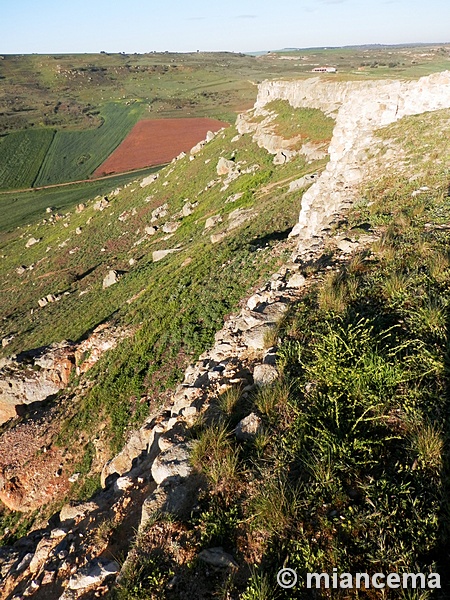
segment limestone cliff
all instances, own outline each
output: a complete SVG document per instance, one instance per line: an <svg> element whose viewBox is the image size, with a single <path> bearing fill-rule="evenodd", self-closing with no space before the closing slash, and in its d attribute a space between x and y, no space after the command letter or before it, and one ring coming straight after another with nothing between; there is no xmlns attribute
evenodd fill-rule
<svg viewBox="0 0 450 600"><path fill-rule="evenodd" d="M302 81L266 81L259 85L254 114L264 114L264 106L275 100L286 100L295 108L303 107L316 108L336 117L336 123L329 149L330 161L319 179L303 196L299 221L290 235L299 235L299 250L309 245L312 238L320 237L323 230L327 229L332 218L344 205L353 201L358 185L363 177L367 151L372 144L374 131L407 116L450 107L450 72L446 71L411 81L328 82L316 77ZM240 132L246 131L245 116L237 122Z"/></svg>

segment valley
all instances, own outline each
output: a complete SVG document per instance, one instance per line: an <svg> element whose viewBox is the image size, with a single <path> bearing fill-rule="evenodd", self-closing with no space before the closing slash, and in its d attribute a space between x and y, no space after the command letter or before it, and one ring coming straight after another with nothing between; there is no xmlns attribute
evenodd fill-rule
<svg viewBox="0 0 450 600"><path fill-rule="evenodd" d="M449 239L450 83L448 46L286 50L257 57L235 54L57 56L5 57L0 66L6 89L23 96L23 111L4 110L0 158L6 188L0 194L0 340L0 598L48 600L157 598L199 600L214 597L261 600L332 597L325 588L305 597L306 574L312 572L415 572L440 574L442 586L431 597L447 598L445 567L450 550L448 531L448 367ZM134 124L162 122L176 115L205 121L199 137L146 171L118 173L111 179L94 179L96 174L138 166L126 145L117 166L107 166ZM28 140L22 155L37 159L23 172L11 167L18 135ZM295 569L300 581L294 590L277 587L276 574L283 565ZM89 111L48 108L62 93ZM340 591L339 598L375 598L373 589ZM97 160L59 162L64 148ZM311 74L313 66L337 63L338 74ZM51 189L17 191L23 187L56 181L67 183ZM25 93L27 78L38 91L33 105ZM108 126L108 147L99 137Z"/></svg>

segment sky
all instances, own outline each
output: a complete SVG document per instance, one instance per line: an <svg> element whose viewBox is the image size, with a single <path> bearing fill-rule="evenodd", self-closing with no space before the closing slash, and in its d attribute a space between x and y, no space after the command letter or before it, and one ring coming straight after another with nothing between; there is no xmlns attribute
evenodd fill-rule
<svg viewBox="0 0 450 600"><path fill-rule="evenodd" d="M0 54L111 52L142 53L154 51L223 51L244 52L321 46L338 46L375 43L388 44L426 42L450 42L450 0L220 0L120 0L0 0Z"/></svg>

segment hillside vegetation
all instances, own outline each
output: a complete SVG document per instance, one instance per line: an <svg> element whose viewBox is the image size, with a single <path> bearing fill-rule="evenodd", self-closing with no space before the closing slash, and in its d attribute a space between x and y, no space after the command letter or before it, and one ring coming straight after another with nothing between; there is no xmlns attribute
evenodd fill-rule
<svg viewBox="0 0 450 600"><path fill-rule="evenodd" d="M450 556L449 523L449 433L448 310L450 299L449 109L402 119L380 131L368 157L370 177L360 186L358 203L334 219L325 246L297 258L304 285L281 319L264 336L264 355L273 358L279 376L269 384L242 386L239 382L211 396L207 408L186 419L190 463L200 483L196 501L187 515L155 512L136 536L144 493L153 484L149 473L107 517L87 516L83 532L75 528L73 536L84 552L76 566L102 554L124 565L120 580L111 590L103 586L98 592L114 600L205 600L212 597L244 600L381 598L406 600L447 599L446 566ZM276 270L282 291L295 242L287 237L297 220L303 192L314 177L292 192L289 184L305 175L318 175L328 159L312 161L300 153L282 164L233 126L219 133L196 154L185 156L159 170L152 179L134 178L103 198L76 187L76 198L51 208L43 194L28 223L23 202L17 229L10 229L0 237L0 318L1 358L69 339L80 342L103 323L128 334L84 375L73 373L68 387L40 407L30 406L0 429L1 436L42 421L48 431L45 447L24 462L19 456L1 475L20 490L32 463L34 477L53 453L59 456L58 479L67 483L67 494L22 515L3 508L0 515L0 540L7 552L23 534L52 522L65 502L97 498L103 465L123 447L131 432L150 415L159 415L189 365L214 343L215 333ZM333 573L441 573L442 590L351 590L306 589L306 573ZM332 123L319 111L307 111L276 102L271 105L279 135L294 136L322 144L330 136ZM197 557L202 550L221 547L236 563L226 569L211 569ZM256 435L237 440L236 424L253 412L260 422ZM73 551L50 584L39 583L39 594L59 594ZM276 576L282 566L296 570L299 582L292 590L277 587ZM29 590L35 574L25 571L27 580L16 592ZM118 280L107 288L102 282L112 269ZM249 349L246 360L257 360Z"/></svg>
<svg viewBox="0 0 450 600"><path fill-rule="evenodd" d="M105 321L129 328L135 334L107 355L89 374L93 387L73 401L72 394L62 394L57 404L61 408L60 426L64 432L56 443L67 448L64 478L76 470L80 456L87 456L82 477L74 487L73 494L86 498L98 484L98 472L104 459L120 449L130 427L139 423L164 400L167 391L178 382L185 367L210 345L225 315L235 309L246 291L288 259L293 244L282 246L298 215L300 194L288 193L288 182L325 165L323 160L309 165L301 154L293 162L276 167L265 150L257 148L249 136L237 136L233 127L217 135L192 161L188 156L159 171L159 178L143 189L139 180L124 187L118 195L111 195L103 210L94 209L97 200L86 200L84 208L62 214L41 210L41 221L5 235L1 245L1 286L3 291L1 335L10 341L1 351L4 356L44 346L63 339L80 340ZM217 176L217 166L221 157L232 158L232 176ZM122 274L118 283L106 289L102 287L103 279L112 267ZM102 454L98 461L92 454L92 441L101 429ZM165 249L178 250L162 260L154 263L152 252ZM59 299L40 308L37 301L49 295ZM26 248L30 237L40 241Z"/></svg>
<svg viewBox="0 0 450 600"><path fill-rule="evenodd" d="M379 132L381 154L372 162L374 178L363 185L360 201L333 232L323 252L301 266L308 283L303 297L279 324L276 334L279 380L248 395L237 389L215 400L215 411L192 432L194 440L192 462L208 483L194 518L177 523L157 516L141 536L133 565L113 598L194 598L193 588L207 588L224 597L252 599L339 598L379 598L379 590L325 590L306 590L306 573L400 573L440 573L443 590L383 590L384 598L447 598L445 568L449 555L448 392L448 309L450 298L449 220L450 216L448 181L450 114L448 110L404 119ZM214 577L198 562L184 562L175 549L182 531L184 548L221 547L238 560L239 568ZM237 442L233 432L238 421L253 411L262 418L263 427L252 441ZM335 236L367 237L367 232L377 240L348 256L336 248ZM296 588L283 591L276 583L276 574L283 565L296 570L299 578ZM383 156L388 146L403 158L385 169ZM160 541L157 531L164 531L165 543ZM178 584L168 585L174 575Z"/></svg>

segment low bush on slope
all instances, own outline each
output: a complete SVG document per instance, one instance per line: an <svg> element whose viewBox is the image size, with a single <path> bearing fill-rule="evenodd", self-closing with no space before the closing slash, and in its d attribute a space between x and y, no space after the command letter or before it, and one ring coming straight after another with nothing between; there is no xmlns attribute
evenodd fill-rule
<svg viewBox="0 0 450 600"><path fill-rule="evenodd" d="M156 519L139 541L140 554L115 593L117 598L240 598L244 599L363 598L448 598L445 576L450 552L449 523L449 344L450 260L448 255L450 208L448 178L450 113L445 111L404 119L379 134L401 157L389 169L383 157L384 175L366 185L361 202L349 213L347 226L355 236L370 228L380 237L370 249L345 260L335 254L332 243L322 256L303 267L310 282L303 298L279 325L278 364L280 379L245 400L219 401L215 418L199 427L192 462L209 484L191 519L183 522ZM440 573L442 589L430 590L410 589L306 589L306 573L334 573L344 573ZM194 558L200 550L218 545L235 558L239 567L230 571L211 571ZM251 441L238 444L232 431L240 417L254 410L263 420L263 430ZM284 591L276 583L276 574L283 566L295 569L299 579L296 587ZM156 531L164 531L164 543L156 543ZM176 552L182 534L185 553Z"/></svg>

